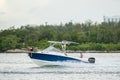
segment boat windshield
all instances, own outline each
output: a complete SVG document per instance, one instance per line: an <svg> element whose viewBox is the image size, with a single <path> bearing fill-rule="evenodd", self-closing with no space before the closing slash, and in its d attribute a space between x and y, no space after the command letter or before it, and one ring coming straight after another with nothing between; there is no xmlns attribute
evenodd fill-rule
<svg viewBox="0 0 120 80"><path fill-rule="evenodd" d="M42 52L47 53L52 53L50 52L54 53L52 52L58 53L62 53L64 52L52 46L49 46L49 47L42 51Z"/></svg>

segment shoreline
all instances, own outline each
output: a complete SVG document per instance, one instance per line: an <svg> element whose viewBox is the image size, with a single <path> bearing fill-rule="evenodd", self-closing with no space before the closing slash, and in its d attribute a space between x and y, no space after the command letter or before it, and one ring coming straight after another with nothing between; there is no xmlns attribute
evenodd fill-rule
<svg viewBox="0 0 120 80"><path fill-rule="evenodd" d="M120 53L120 51L101 51L89 50L85 51L77 50L78 51L70 50L66 50L66 53ZM20 49L17 49L13 50L8 50L4 52L0 52L1 53L29 53L29 51ZM42 51L41 49L40 51Z"/></svg>
<svg viewBox="0 0 120 80"><path fill-rule="evenodd" d="M75 51L67 51L67 53L120 53L120 51L96 51L92 50L82 51L79 50Z"/></svg>

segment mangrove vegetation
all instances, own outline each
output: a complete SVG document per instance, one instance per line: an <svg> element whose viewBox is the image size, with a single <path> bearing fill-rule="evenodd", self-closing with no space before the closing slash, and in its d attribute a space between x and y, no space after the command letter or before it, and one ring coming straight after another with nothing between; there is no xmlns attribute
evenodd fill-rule
<svg viewBox="0 0 120 80"><path fill-rule="evenodd" d="M72 50L80 50L84 51L89 50L108 51L119 51L120 49L120 22L108 22L94 23L91 21L87 21L83 23L73 23L71 20L70 22L63 24L62 23L58 25L52 25L48 24L42 25L28 25L22 26L19 28L15 28L15 26L10 27L9 29L1 30L0 31L0 51L2 52L11 49L17 49L26 48L29 46L35 47L36 48L43 49L49 46L49 44L47 41L51 40L56 41L60 41L64 40L73 41L80 43L81 44L77 45L68 46L67 49Z"/></svg>

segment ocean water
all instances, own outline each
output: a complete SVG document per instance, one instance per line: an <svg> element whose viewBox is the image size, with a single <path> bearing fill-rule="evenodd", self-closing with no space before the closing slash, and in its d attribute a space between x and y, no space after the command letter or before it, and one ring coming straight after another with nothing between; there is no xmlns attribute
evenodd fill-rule
<svg viewBox="0 0 120 80"><path fill-rule="evenodd" d="M1 53L0 56L0 80L120 80L120 54L118 53L85 53L83 57L85 58L94 57L96 58L96 63L94 64L74 63L67 63L59 65L44 65L39 67L38 65L34 64L30 58L29 58L27 54L23 53L18 54L10 53L12 54ZM79 58L79 54L74 54L76 53L68 55L78 56Z"/></svg>

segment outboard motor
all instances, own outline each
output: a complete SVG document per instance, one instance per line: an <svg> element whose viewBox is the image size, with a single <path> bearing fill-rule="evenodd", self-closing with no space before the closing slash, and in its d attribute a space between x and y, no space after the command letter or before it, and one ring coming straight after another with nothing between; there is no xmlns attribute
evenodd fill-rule
<svg viewBox="0 0 120 80"><path fill-rule="evenodd" d="M95 63L95 58L93 57L91 57L88 59L89 63Z"/></svg>

